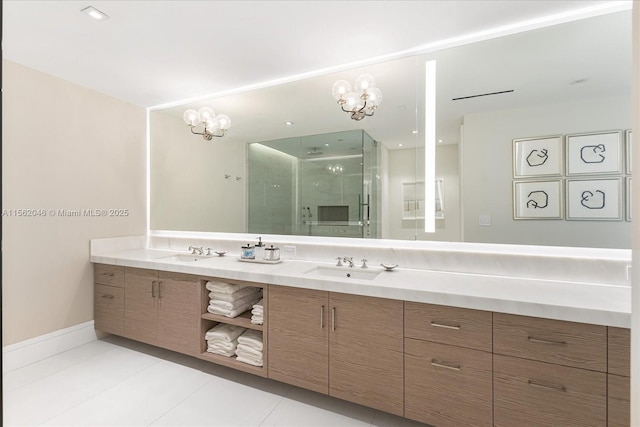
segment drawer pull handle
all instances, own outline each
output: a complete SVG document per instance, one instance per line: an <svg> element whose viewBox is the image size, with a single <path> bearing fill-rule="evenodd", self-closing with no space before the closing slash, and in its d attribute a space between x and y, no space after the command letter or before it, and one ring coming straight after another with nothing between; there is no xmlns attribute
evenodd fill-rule
<svg viewBox="0 0 640 427"><path fill-rule="evenodd" d="M158 298L161 299L162 297L162 281L158 281Z"/></svg>
<svg viewBox="0 0 640 427"><path fill-rule="evenodd" d="M449 325L437 322L431 321L431 326L436 327L458 330L462 328L458 325Z"/></svg>
<svg viewBox="0 0 640 427"><path fill-rule="evenodd" d="M334 306L332 309L331 323L332 321L332 331L335 331L336 327L336 321L335 317L336 313L336 309Z"/></svg>
<svg viewBox="0 0 640 427"><path fill-rule="evenodd" d="M431 365L437 367L453 370L460 371L462 366L458 365L454 365L443 362L436 359L431 359Z"/></svg>
<svg viewBox="0 0 640 427"><path fill-rule="evenodd" d="M528 384L532 387L540 388L550 390L554 390L564 392L568 391L567 390L565 386L554 384L547 384L531 380L528 380Z"/></svg>
<svg viewBox="0 0 640 427"><path fill-rule="evenodd" d="M530 336L528 336L528 340L533 343L551 344L558 345L565 345L568 344L564 341L557 341L541 339Z"/></svg>
<svg viewBox="0 0 640 427"><path fill-rule="evenodd" d="M105 294L101 296L103 297L101 298L114 299L114 296L109 294Z"/></svg>
<svg viewBox="0 0 640 427"><path fill-rule="evenodd" d="M324 327L324 312L325 306L323 305L321 306L320 319L320 326L322 330Z"/></svg>
<svg viewBox="0 0 640 427"><path fill-rule="evenodd" d="M151 284L151 290L152 298L154 298L156 297L155 288L156 281L152 281Z"/></svg>

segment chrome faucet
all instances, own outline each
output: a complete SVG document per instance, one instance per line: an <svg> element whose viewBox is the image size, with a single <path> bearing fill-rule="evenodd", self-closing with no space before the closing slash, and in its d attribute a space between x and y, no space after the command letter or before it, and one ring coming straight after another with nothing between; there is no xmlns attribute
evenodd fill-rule
<svg viewBox="0 0 640 427"><path fill-rule="evenodd" d="M344 257L343 259L345 263L348 263L349 267L354 267L353 257Z"/></svg>
<svg viewBox="0 0 640 427"><path fill-rule="evenodd" d="M193 255L203 255L204 253L203 247L199 247L189 246L189 250L191 250Z"/></svg>

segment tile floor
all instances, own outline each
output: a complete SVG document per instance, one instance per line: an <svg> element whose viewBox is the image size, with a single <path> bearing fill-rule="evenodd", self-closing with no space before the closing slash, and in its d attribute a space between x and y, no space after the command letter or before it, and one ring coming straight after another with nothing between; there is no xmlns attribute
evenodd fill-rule
<svg viewBox="0 0 640 427"><path fill-rule="evenodd" d="M3 374L3 426L223 426L227 427L244 426L306 426L331 427L346 426L421 427L425 425L378 411L284 384L237 371L183 355L113 336L109 336L22 368Z"/></svg>

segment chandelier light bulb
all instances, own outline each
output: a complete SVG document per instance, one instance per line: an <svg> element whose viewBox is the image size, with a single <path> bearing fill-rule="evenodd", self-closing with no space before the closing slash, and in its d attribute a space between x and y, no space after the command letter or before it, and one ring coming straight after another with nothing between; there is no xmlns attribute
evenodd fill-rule
<svg viewBox="0 0 640 427"><path fill-rule="evenodd" d="M340 99L344 99L345 95L352 91L351 85L348 81L344 80L340 80L335 82L332 89L333 98L339 101Z"/></svg>
<svg viewBox="0 0 640 427"><path fill-rule="evenodd" d="M362 99L359 95L354 92L348 92L345 97L346 102L344 106L344 109L351 112L356 111L362 107L364 103Z"/></svg>
<svg viewBox="0 0 640 427"><path fill-rule="evenodd" d="M198 123L198 114L195 110L191 109L189 109L184 112L183 117L184 122L188 125L192 127L197 125Z"/></svg>
<svg viewBox="0 0 640 427"><path fill-rule="evenodd" d="M231 119L227 115L223 114L220 114L216 116L216 120L215 121L217 122L218 128L224 131L230 128L231 123Z"/></svg>
<svg viewBox="0 0 640 427"><path fill-rule="evenodd" d="M366 93L371 88L375 86L375 79L369 74L362 74L356 79L355 84L355 88L356 92L362 92Z"/></svg>
<svg viewBox="0 0 640 427"><path fill-rule="evenodd" d="M203 107L199 109L198 114L198 118L201 123L207 123L207 122L212 120L215 118L215 114L212 108L208 107Z"/></svg>
<svg viewBox="0 0 640 427"><path fill-rule="evenodd" d="M368 99L367 101L370 102L372 107L374 108L380 105L382 98L382 93L380 89L376 87L373 87L367 91Z"/></svg>

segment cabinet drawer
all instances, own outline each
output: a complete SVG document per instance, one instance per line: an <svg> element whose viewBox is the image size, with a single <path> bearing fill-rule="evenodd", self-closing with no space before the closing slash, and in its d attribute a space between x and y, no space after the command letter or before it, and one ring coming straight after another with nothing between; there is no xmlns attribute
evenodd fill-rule
<svg viewBox="0 0 640 427"><path fill-rule="evenodd" d="M607 418L607 381L605 373L579 369L505 356L494 355L494 421L496 426L574 426L578 427L597 426L606 426Z"/></svg>
<svg viewBox="0 0 640 427"><path fill-rule="evenodd" d="M406 338L405 343L405 417L425 423L438 426L491 426L493 421L492 392L492 353Z"/></svg>
<svg viewBox="0 0 640 427"><path fill-rule="evenodd" d="M492 312L412 302L405 302L405 337L431 341L492 352Z"/></svg>
<svg viewBox="0 0 640 427"><path fill-rule="evenodd" d="M120 287L96 284L94 288L94 315L95 329L119 335L123 335L124 331L124 289Z"/></svg>
<svg viewBox="0 0 640 427"><path fill-rule="evenodd" d="M493 319L494 329L494 353L519 357L527 359L543 361L562 365L606 372L607 356L606 327L602 326L498 313L494 313Z"/></svg>
<svg viewBox="0 0 640 427"><path fill-rule="evenodd" d="M614 375L608 375L608 427L630 427L630 378Z"/></svg>
<svg viewBox="0 0 640 427"><path fill-rule="evenodd" d="M608 372L614 374L629 377L630 375L630 329L610 327L608 327Z"/></svg>
<svg viewBox="0 0 640 427"><path fill-rule="evenodd" d="M94 264L94 282L100 284L113 286L124 287L124 266L118 266L102 264Z"/></svg>

